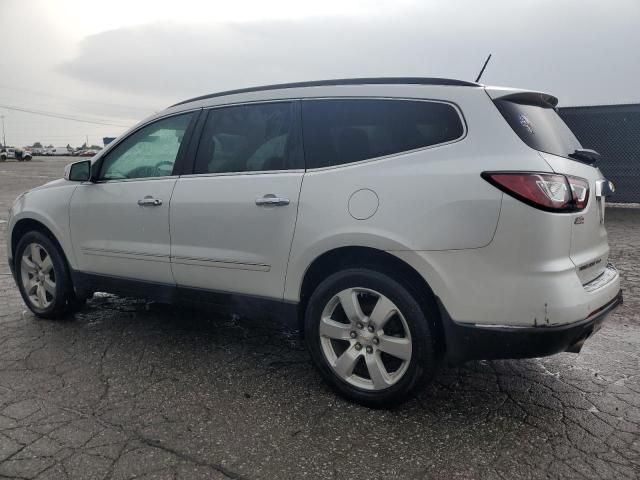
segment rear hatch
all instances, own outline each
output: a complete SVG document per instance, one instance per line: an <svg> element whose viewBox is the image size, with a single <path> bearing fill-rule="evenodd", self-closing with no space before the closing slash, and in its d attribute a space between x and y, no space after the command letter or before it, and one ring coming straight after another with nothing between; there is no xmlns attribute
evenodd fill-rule
<svg viewBox="0 0 640 480"><path fill-rule="evenodd" d="M602 274L607 266L609 250L604 222L604 205L603 186L605 180L601 172L593 163L593 154L585 150L572 132L556 112L557 99L547 94L496 88L487 88L487 92L505 119L524 143L538 152L555 173L578 177L587 180L589 185L589 199L585 209L579 212L556 214L566 216L567 228L571 229L571 240L568 250L571 259L576 267L576 272L582 283L586 284Z"/></svg>

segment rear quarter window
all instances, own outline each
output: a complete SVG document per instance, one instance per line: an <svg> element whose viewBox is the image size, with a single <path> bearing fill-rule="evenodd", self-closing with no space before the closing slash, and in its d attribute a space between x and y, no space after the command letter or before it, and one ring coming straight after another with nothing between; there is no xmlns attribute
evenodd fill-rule
<svg viewBox="0 0 640 480"><path fill-rule="evenodd" d="M350 163L449 142L461 138L464 133L464 127L458 111L450 104L432 101L422 101L383 99L314 99L302 101L302 116L305 157L307 168L317 168Z"/></svg>

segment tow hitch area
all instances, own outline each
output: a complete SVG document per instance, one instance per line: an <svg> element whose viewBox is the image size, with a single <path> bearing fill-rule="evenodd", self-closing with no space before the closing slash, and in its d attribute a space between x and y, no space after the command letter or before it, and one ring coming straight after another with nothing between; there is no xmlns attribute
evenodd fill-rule
<svg viewBox="0 0 640 480"><path fill-rule="evenodd" d="M594 333L594 329L592 328L590 332L586 333L583 335L577 340L572 344L567 347L566 351L572 353L580 353L581 350L586 340Z"/></svg>

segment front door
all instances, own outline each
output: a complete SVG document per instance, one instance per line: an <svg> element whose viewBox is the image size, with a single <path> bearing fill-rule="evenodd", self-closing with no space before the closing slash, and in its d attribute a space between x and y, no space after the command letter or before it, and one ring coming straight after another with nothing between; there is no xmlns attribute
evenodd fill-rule
<svg viewBox="0 0 640 480"><path fill-rule="evenodd" d="M83 183L75 191L70 203L70 218L73 247L79 270L83 272L173 284L170 262L169 208L171 197L177 178L173 173L183 139L193 113L188 113L160 119L136 131L113 148L103 159L95 183Z"/></svg>
<svg viewBox="0 0 640 480"><path fill-rule="evenodd" d="M172 245L171 252L173 274L178 285L216 291L239 293L272 298L282 298L287 264L296 221L299 194L304 173L301 154L297 106L296 102L274 102L223 107L209 110L198 149L194 175L182 176L177 182L171 204L170 215Z"/></svg>

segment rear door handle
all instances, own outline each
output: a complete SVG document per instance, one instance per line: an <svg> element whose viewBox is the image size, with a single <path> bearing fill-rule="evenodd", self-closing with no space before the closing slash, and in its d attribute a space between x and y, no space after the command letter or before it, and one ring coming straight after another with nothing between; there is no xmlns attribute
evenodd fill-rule
<svg viewBox="0 0 640 480"><path fill-rule="evenodd" d="M273 194L268 194L264 196L255 200L256 205L261 206L281 206L288 205L290 202L288 198L279 197Z"/></svg>
<svg viewBox="0 0 640 480"><path fill-rule="evenodd" d="M139 206L159 206L163 203L161 199L158 199L151 196L146 196L142 199L138 200L138 202L137 202Z"/></svg>

